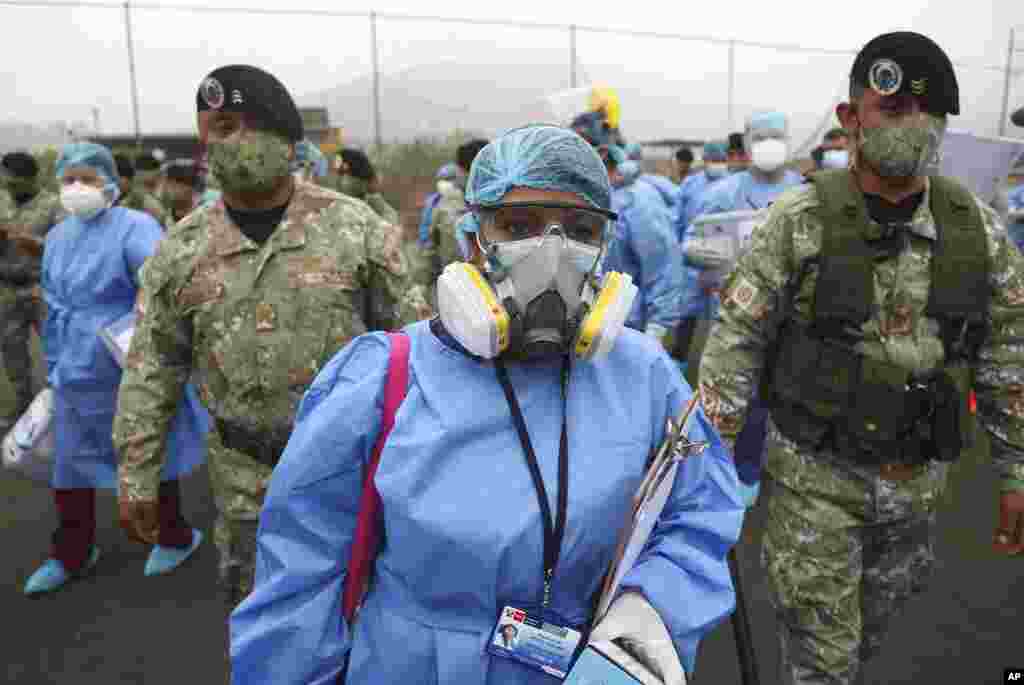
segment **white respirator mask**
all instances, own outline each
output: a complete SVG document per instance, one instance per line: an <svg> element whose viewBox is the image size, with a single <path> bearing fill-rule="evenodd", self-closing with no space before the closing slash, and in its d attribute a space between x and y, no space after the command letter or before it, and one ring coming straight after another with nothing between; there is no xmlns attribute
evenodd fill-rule
<svg viewBox="0 0 1024 685"><path fill-rule="evenodd" d="M825 169L846 169L849 165L849 152L844 149L825 150L822 154L822 167Z"/></svg>
<svg viewBox="0 0 1024 685"><path fill-rule="evenodd" d="M786 162L788 158L788 145L784 140L773 138L751 143L751 159L754 166L761 171L767 173L772 173L780 169Z"/></svg>
<svg viewBox="0 0 1024 685"><path fill-rule="evenodd" d="M76 181L72 184L63 186L61 190L61 202L64 209L68 212L84 221L90 221L112 205L105 191Z"/></svg>
<svg viewBox="0 0 1024 685"><path fill-rule="evenodd" d="M549 224L529 232L540 235L517 240L489 241L476 234L477 242L488 261L484 271L469 263L459 262L448 265L437 281L437 301L441 320L450 334L473 355L487 359L506 357L520 362L555 358L570 353L583 360L597 360L608 354L625 324L638 291L629 275L610 271L597 283L605 229L587 233L595 237L585 243L566 236L578 234L557 224ZM591 210L597 221L607 224L607 218Z"/></svg>

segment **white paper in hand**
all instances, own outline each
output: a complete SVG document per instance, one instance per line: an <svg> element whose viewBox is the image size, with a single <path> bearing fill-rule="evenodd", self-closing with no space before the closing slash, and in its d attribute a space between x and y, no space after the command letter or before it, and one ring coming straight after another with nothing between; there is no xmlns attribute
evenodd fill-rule
<svg viewBox="0 0 1024 685"><path fill-rule="evenodd" d="M120 318L100 331L100 337L118 364L123 369L135 329L136 315L132 312Z"/></svg>

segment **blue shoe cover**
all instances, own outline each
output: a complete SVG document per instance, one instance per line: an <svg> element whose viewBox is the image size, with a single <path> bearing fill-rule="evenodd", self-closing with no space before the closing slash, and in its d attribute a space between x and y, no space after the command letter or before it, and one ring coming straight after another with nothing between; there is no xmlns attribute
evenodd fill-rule
<svg viewBox="0 0 1024 685"><path fill-rule="evenodd" d="M53 591L61 587L71 579L83 576L97 564L100 556L99 547L93 546L90 556L83 568L75 573L69 573L59 560L53 558L47 559L33 574L24 585L24 594L29 595L39 594Z"/></svg>
<svg viewBox="0 0 1024 685"><path fill-rule="evenodd" d="M187 548L167 547L159 545L154 546L147 560L144 571L145 576L151 576L169 573L186 561L201 544L204 536L199 530L193 529L192 543Z"/></svg>

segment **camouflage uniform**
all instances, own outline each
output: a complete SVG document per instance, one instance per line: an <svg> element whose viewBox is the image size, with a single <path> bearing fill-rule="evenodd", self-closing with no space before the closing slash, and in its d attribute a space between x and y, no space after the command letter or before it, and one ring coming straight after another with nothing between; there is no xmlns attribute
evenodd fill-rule
<svg viewBox="0 0 1024 685"><path fill-rule="evenodd" d="M902 481L892 477L892 467L857 464L830 451L814 451L787 438L770 421L766 469L772 477L763 555L781 628L783 673L780 684L853 683L862 663L876 653L890 623L907 601L925 587L934 565L934 513L946 480L946 465L934 461L913 468ZM746 417L748 406L764 367L768 350L788 318L807 324L811 319L824 226L813 211L821 205L817 188L806 186L786 192L773 206L766 224L755 234L750 252L741 259L724 287L720 320L712 330L699 374L705 412L727 442L733 444ZM990 257L992 293L989 316L993 326L974 371L979 419L991 437L993 458L1006 490L1024 486L1024 348L1015 340L1024 321L1024 260L1009 241L993 210L980 204ZM945 356L937 322L924 316L936 230L927 191L909 226L907 243L896 257L874 262L876 310L862 327L858 353L921 372L936 368Z"/></svg>
<svg viewBox="0 0 1024 685"><path fill-rule="evenodd" d="M113 438L121 456L120 475L121 497L138 501L156 501L165 435L185 382L193 375L203 402L215 421L209 436L209 470L219 513L214 539L221 557L220 570L232 607L242 600L253 584L256 527L269 476L290 435L298 403L320 369L350 339L371 329L392 329L431 314L409 285L398 232L380 221L364 204L311 184L299 183L280 224L262 247L244 236L229 218L222 203L200 207L176 226L142 270L139 321L121 385Z"/></svg>
<svg viewBox="0 0 1024 685"><path fill-rule="evenodd" d="M448 264L464 260L458 245L455 229L458 222L468 209L466 203L463 189L453 183L442 185L443 190L441 200L433 212L432 223L430 231L432 247L432 262L433 268L432 281L436 281L440 274Z"/></svg>
<svg viewBox="0 0 1024 685"><path fill-rule="evenodd" d="M2 354L6 373L14 389L15 396L14 413L0 422L12 422L26 410L32 399L32 366L29 346L31 325L42 320L40 305L33 293L40 280L41 259L23 254L10 240L0 235L0 333L3 343ZM52 227L64 217L59 195L43 189L30 200L19 208L11 198L6 210L0 207L0 228L5 229L7 235L22 234L42 240ZM4 198L8 198L7 192L0 191Z"/></svg>
<svg viewBox="0 0 1024 685"><path fill-rule="evenodd" d="M119 200L119 206L148 213L161 224L165 228L169 227L173 222L169 211L167 211L157 198L144 190L139 186L133 185L130 191Z"/></svg>

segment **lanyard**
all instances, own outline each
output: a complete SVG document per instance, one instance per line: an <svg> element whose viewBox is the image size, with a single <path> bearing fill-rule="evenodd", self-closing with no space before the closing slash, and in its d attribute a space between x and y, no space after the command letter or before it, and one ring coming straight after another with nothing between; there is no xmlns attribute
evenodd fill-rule
<svg viewBox="0 0 1024 685"><path fill-rule="evenodd" d="M532 478L544 522L544 586L542 604L542 611L547 609L550 604L552 579L558 562L565 529L567 513L568 478L567 417L567 385L569 373L569 359L566 355L561 372L561 384L563 412L559 452L557 504L557 519L552 519L547 493L538 463L521 410L504 365L499 359L495 361L496 373L504 391Z"/></svg>

